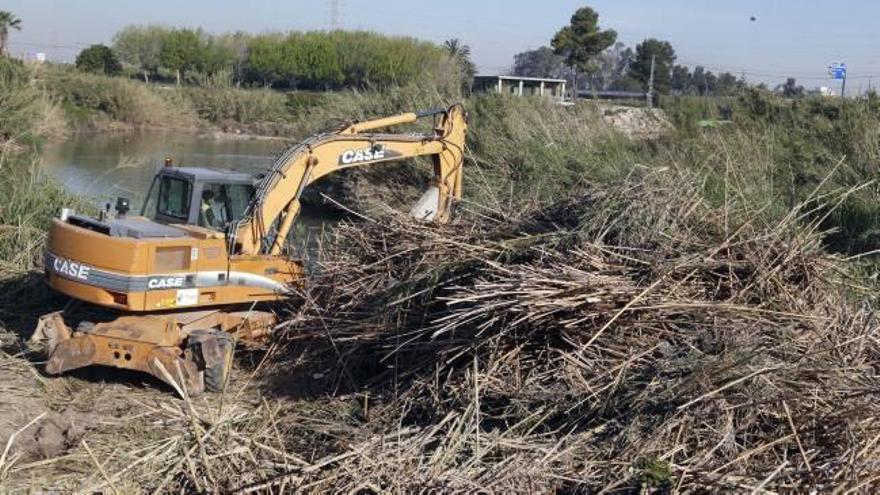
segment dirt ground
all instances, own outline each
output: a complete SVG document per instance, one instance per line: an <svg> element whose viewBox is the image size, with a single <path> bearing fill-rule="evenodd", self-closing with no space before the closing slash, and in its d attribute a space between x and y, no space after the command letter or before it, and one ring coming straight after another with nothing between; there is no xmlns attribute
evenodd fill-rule
<svg viewBox="0 0 880 495"><path fill-rule="evenodd" d="M11 355L5 352L0 357L0 441L5 451L0 456L0 493L64 493L105 491L109 485L112 493L139 493L146 488L142 483L150 467L137 464L153 457L163 468L166 462L159 454L169 456L179 451L178 443L187 433L180 427L184 402L171 388L148 376L119 370L93 368L57 377L43 376L37 355ZM263 400L249 392L247 373L239 369L230 388L236 392L235 406L255 410ZM222 397L210 395L194 399L198 411L223 410ZM19 339L17 335L6 332L2 335L6 342ZM153 486L160 483L160 476L156 475Z"/></svg>
<svg viewBox="0 0 880 495"><path fill-rule="evenodd" d="M0 493L22 493L45 492L68 493L100 483L101 475L96 462L107 463L92 457L107 452L109 446L118 445L120 450L131 448L130 441L141 436L149 438L151 415L144 412L161 407L164 401L179 401L168 387L150 377L118 370L86 369L59 377L48 377L42 371L42 354L28 344L28 339L40 314L60 309L68 302L45 289L38 275L28 274L0 281L0 422Z"/></svg>
<svg viewBox="0 0 880 495"><path fill-rule="evenodd" d="M224 480L235 485L219 487L219 492L235 492L285 469L285 464L267 464L247 449L262 448L279 459L293 458L282 444L278 418L287 419L302 411L333 414L350 409L345 399L325 399L326 381L314 376L304 376L303 383L267 383L261 363L266 351L236 349L236 366L225 394L206 394L184 401L172 388L149 375L111 368L91 367L55 377L43 374L43 354L28 342L39 315L58 310L77 311L74 303L46 289L39 275L29 274L0 281L0 493L164 493L176 486L205 482L183 474L197 469L182 464L198 445L202 453L201 462L226 465L230 472L216 476L215 488ZM325 454L321 446L304 445L305 464ZM303 443L309 442L310 435L299 435ZM250 444L257 438L260 448ZM223 425L223 434L216 432Z"/></svg>
<svg viewBox="0 0 880 495"><path fill-rule="evenodd" d="M128 424L136 413L138 400L158 400L169 392L159 385L128 376L113 377L102 370L94 370L63 377L47 377L42 374L38 356L28 353L10 354L7 350L24 344L16 333L6 331L2 335L6 350L0 356L0 440L4 449L0 462L0 491L63 491L77 488L63 481L55 485L51 473L68 471L87 480L90 469L74 459L87 443L104 443L113 439L119 427Z"/></svg>
<svg viewBox="0 0 880 495"><path fill-rule="evenodd" d="M631 107L615 105L601 104L600 108L604 121L618 131L634 139L654 139L674 128L668 120L664 111L657 108L652 109L640 107Z"/></svg>

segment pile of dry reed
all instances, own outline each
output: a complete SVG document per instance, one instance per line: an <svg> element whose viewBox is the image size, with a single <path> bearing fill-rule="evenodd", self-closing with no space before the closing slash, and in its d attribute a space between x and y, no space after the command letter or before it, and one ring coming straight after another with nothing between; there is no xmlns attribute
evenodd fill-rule
<svg viewBox="0 0 880 495"><path fill-rule="evenodd" d="M830 207L818 196L775 222L734 198L710 205L695 178L668 171L632 178L614 186L578 192L554 204L505 212L471 208L449 226L426 225L399 217L340 225L324 243L317 273L293 301L276 351L262 356L271 374L260 367L231 381L226 395L176 400L163 391L89 387L58 381L59 397L85 426L62 455L51 459L26 459L12 451L0 464L0 488L115 492L296 493L501 493L634 491L869 492L880 489L880 379L874 369L880 356L880 328L873 308L847 275L847 261L826 253L818 226Z"/></svg>
<svg viewBox="0 0 880 495"><path fill-rule="evenodd" d="M880 329L872 304L857 302L861 296L848 277L845 262L822 249L821 215L834 206L818 195L776 221L729 195L720 205L708 204L697 180L671 170L632 178L612 187L582 191L552 205L515 212L472 210L452 225L437 227L398 218L340 226L325 246L319 273L295 301L284 333L293 349L319 335L328 343L327 373L340 388L364 395L356 431L327 438L336 460L298 478L321 490L404 491L429 488L495 492L636 490L869 491L880 486L880 379L874 370L880 354ZM301 372L293 364L280 371L285 374Z"/></svg>

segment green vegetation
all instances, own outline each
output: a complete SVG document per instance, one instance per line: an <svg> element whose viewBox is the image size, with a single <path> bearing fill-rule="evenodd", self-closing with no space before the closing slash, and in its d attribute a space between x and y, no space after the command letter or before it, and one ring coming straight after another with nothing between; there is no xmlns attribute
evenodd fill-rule
<svg viewBox="0 0 880 495"><path fill-rule="evenodd" d="M789 100L754 88L736 98L683 98L667 100L664 105L678 132L661 141L657 156L671 158L677 166L697 170L707 178L705 194L714 201L723 201L726 184L735 184L742 195L771 217L780 215L815 191L825 194L844 193L844 200L815 213L824 219L822 226L831 231L826 240L833 249L850 253L868 252L880 246L880 187L877 183L880 153L880 100L872 97L867 100L844 100L816 97ZM699 119L732 119L732 124L713 128L701 128L695 125Z"/></svg>
<svg viewBox="0 0 880 495"><path fill-rule="evenodd" d="M689 67L674 64L676 56L673 46L667 41L649 38L636 45L635 51L620 42L615 42L618 36L614 30L600 30L598 24L599 15L593 9L587 7L576 10L569 25L562 28L550 42L552 48L544 46L515 55L513 73L520 76L564 78L569 81L569 87L581 91L621 91L640 92L648 89L652 63L654 58L654 90L656 94L732 96L746 88L747 83L728 72L715 74L701 66L694 67L693 72Z"/></svg>
<svg viewBox="0 0 880 495"><path fill-rule="evenodd" d="M216 35L197 29L156 26L129 26L114 36L114 49L122 61L138 72L145 82L170 74L177 84L187 83L205 86L259 86L269 88L324 90L346 88L379 89L416 84L431 84L457 92L463 81L470 81L473 75L473 66L464 45L456 45L456 51L412 38L387 36L370 32L354 31L272 33L253 35L241 32Z"/></svg>
<svg viewBox="0 0 880 495"><path fill-rule="evenodd" d="M577 78L578 72L592 72L595 67L593 63L596 56L614 44L617 38L617 33L613 30L600 30L598 23L599 17L598 13L589 7L584 7L577 10L571 18L570 24L562 28L554 37L551 43L555 54L563 57L566 64L572 71L574 78L573 90L578 90Z"/></svg>
<svg viewBox="0 0 880 495"><path fill-rule="evenodd" d="M94 129L152 127L191 128L196 125L196 119L188 103L175 98L178 94L172 91L155 90L142 83L120 78L107 77L54 67L47 67L38 72L40 85L47 95L60 102L65 111L69 124L75 129Z"/></svg>
<svg viewBox="0 0 880 495"><path fill-rule="evenodd" d="M159 59L161 65L171 70L175 73L177 85L181 83L182 73L198 68L207 73L209 60L208 51L203 43L199 32L188 29L177 29L163 33L160 46Z"/></svg>
<svg viewBox="0 0 880 495"><path fill-rule="evenodd" d="M625 175L648 154L643 144L633 142L603 123L600 108L586 102L573 108L563 107L542 99L525 99L502 95L490 94L476 96L469 101L471 124L469 134L473 165L477 170L469 174L466 187L469 192L478 192L480 202L489 203L499 208L519 202L527 204L547 200L575 187L607 181Z"/></svg>
<svg viewBox="0 0 880 495"><path fill-rule="evenodd" d="M21 30L21 19L16 17L15 15L8 11L0 11L0 56L5 56L8 52L8 35L10 29Z"/></svg>
<svg viewBox="0 0 880 495"><path fill-rule="evenodd" d="M76 58L75 65L77 69L87 72L112 76L119 75L122 71L122 67L113 51L108 47L102 44L95 44L81 51Z"/></svg>
<svg viewBox="0 0 880 495"><path fill-rule="evenodd" d="M454 38L445 41L443 47L446 49L447 53L458 65L459 70L462 76L462 88L464 92L468 92L473 79L477 72L477 67L471 60L471 50L469 45L462 43L460 39Z"/></svg>
<svg viewBox="0 0 880 495"><path fill-rule="evenodd" d="M13 140L20 141L24 138L29 136L30 127L37 119L39 110L32 104L37 95L28 86L28 72L22 63L6 58L0 57L0 106L3 110L0 114L0 142L7 142Z"/></svg>
<svg viewBox="0 0 880 495"><path fill-rule="evenodd" d="M164 28L156 26L129 26L115 34L113 46L120 59L141 72L145 83L150 83L150 75L158 71L160 64L160 55Z"/></svg>
<svg viewBox="0 0 880 495"><path fill-rule="evenodd" d="M840 205L832 204L815 212L831 232L826 242L840 252L861 253L876 249L880 241L880 188L873 182L880 162L880 102L876 97L861 102L812 97L790 100L756 89L732 98L682 97L662 100L674 130L657 139L631 140L602 121L606 110L599 104L583 102L574 107L562 107L550 101L491 94L472 95L466 102L470 115L467 198L502 210L517 204L541 203L574 188L617 180L636 170L669 167L698 172L704 179L704 196L718 204L726 200L731 185L735 185L741 200L749 202L769 219L778 218L818 189L821 194L849 191ZM449 104L456 100L440 89L413 85L378 91L349 90L323 93L297 91L285 93L262 89L168 87L50 67L30 70L13 61L0 66L7 90L0 96L4 108L14 109L1 115L3 139L22 142L35 136L62 135L65 127L76 129L136 128L141 127L214 128L299 139L337 124L344 119L360 119ZM730 120L728 125L701 128L700 121ZM26 83L35 76L37 84Z"/></svg>
<svg viewBox="0 0 880 495"><path fill-rule="evenodd" d="M654 90L662 94L668 93L671 88L673 65L676 58L675 51L670 43L651 38L644 41L636 46L635 56L629 68L629 76L647 88L652 75L654 79Z"/></svg>
<svg viewBox="0 0 880 495"><path fill-rule="evenodd" d="M23 273L39 265L42 254L42 246L49 220L63 206L82 205L79 200L64 192L62 188L40 171L38 163L39 141L55 131L45 122L52 105L40 91L29 84L30 73L21 63L0 56L0 105L4 110L0 115L0 171L4 175L0 185L0 278Z"/></svg>

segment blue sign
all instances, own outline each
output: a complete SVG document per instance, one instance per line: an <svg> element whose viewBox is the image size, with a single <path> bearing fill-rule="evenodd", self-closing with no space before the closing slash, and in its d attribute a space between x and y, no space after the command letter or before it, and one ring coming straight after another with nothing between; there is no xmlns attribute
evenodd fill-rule
<svg viewBox="0 0 880 495"><path fill-rule="evenodd" d="M828 67L828 72L831 78L837 80L842 80L846 79L846 70L847 72L846 64L842 63L834 64Z"/></svg>

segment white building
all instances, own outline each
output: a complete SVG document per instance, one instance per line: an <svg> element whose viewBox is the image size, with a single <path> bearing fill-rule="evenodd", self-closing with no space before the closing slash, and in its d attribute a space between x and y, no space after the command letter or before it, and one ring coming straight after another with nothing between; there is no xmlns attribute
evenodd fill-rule
<svg viewBox="0 0 880 495"><path fill-rule="evenodd" d="M473 86L474 91L488 91L500 93L507 93L522 96L530 95L551 97L560 101L564 100L566 89L566 80L562 79L526 77L514 76L475 76Z"/></svg>

